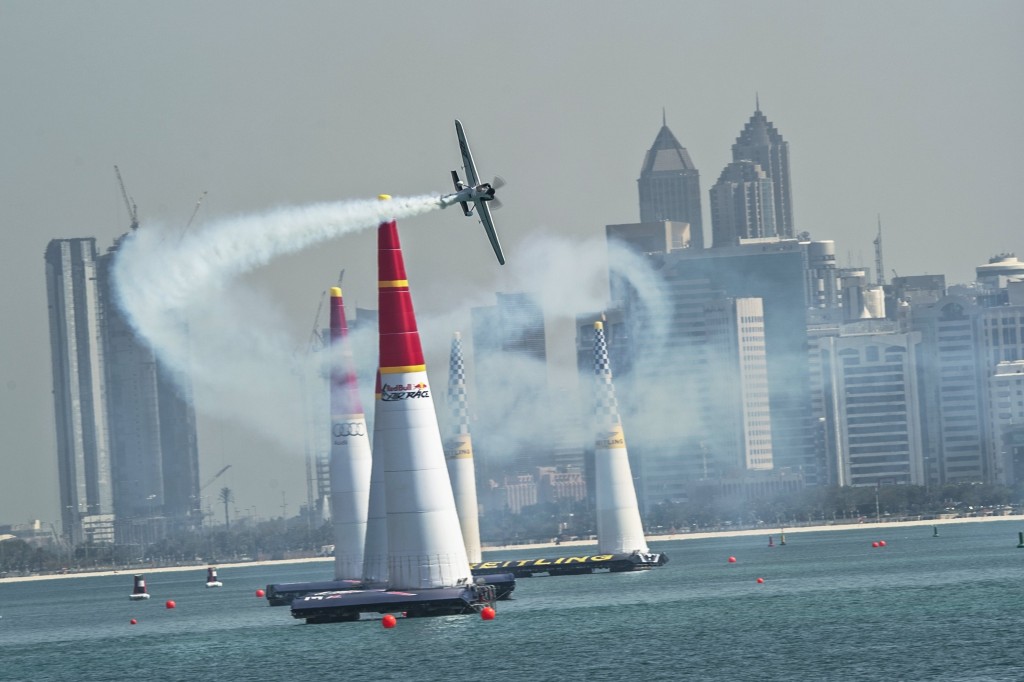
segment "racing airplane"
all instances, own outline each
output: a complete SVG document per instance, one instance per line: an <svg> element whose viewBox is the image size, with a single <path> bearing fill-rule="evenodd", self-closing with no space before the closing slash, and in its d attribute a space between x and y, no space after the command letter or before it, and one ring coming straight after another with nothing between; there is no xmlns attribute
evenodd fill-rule
<svg viewBox="0 0 1024 682"><path fill-rule="evenodd" d="M487 202L494 202L496 208L501 205L495 196L495 191L505 183L501 179L496 177L493 183L481 183L468 145L463 127L458 119L455 123L467 182L460 180L457 170L450 171L456 189L455 193L443 196L439 200L442 208L458 203L466 216L472 216L475 212L483 226L499 263L505 265L505 260Z"/></svg>

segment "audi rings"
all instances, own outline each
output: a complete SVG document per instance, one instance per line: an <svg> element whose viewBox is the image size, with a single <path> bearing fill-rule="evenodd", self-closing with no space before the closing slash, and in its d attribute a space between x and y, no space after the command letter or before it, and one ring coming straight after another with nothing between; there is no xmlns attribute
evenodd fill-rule
<svg viewBox="0 0 1024 682"><path fill-rule="evenodd" d="M332 435L336 438L341 438L353 436L362 436L366 435L366 425L364 421L356 421L354 422L337 422L332 424Z"/></svg>

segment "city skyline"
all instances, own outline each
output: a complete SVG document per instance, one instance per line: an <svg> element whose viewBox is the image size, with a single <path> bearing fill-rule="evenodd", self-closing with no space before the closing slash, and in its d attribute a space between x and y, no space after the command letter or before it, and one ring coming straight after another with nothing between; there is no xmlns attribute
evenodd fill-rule
<svg viewBox="0 0 1024 682"><path fill-rule="evenodd" d="M556 4L544 26L533 21L537 7L508 8L501 27L475 16L449 23L459 5L410 8L381 22L377 9L312 2L293 8L246 9L230 4L142 7L0 4L0 82L12 103L0 116L7 138L0 174L10 198L0 204L5 327L0 355L1 433L0 521L57 520L57 475L42 253L49 239L94 237L102 250L128 229L128 216L111 167L118 163L145 228L155 222L196 231L224 216L322 200L447 190L447 171L458 166L450 119L465 121L482 171L509 179L496 220L510 262L496 270L478 228L448 211L401 223L422 318L433 316L439 333L428 341L428 367L442 377L451 331L469 332L467 311L498 291L524 291L545 263L529 263L541 238L560 242L555 252L576 272L539 278L547 286L599 272L605 225L637 221L636 179L662 114L705 178L701 199L706 204L708 184L730 160L730 146L760 97L760 107L791 143L795 229L836 241L840 264L871 265L876 214L885 225L886 265L901 275L943 273L951 284L965 281L993 254L1017 249L1012 177L1024 137L1012 119L1024 96L1017 74L1024 52L1017 39L1024 12L1016 3L991 2L984 13L960 3L869 3L856 11L791 3L746 5L740 25L732 9L666 3L585 15ZM242 280L249 297L296 347L307 338L320 295L346 267L346 298L365 306L376 284L369 232L277 261ZM199 394L200 481L231 463L225 483L246 494L237 504L269 516L305 501L303 461L230 419L209 416L210 394ZM548 342L553 365L574 371L575 361L554 333ZM525 29L555 52L533 57L518 45ZM761 39L755 64L736 59L736 43ZM700 28L690 42L667 39L686 24ZM598 285L571 303L598 302L607 296ZM605 48L610 43L647 56L642 63ZM203 191L209 192L191 226L189 217Z"/></svg>

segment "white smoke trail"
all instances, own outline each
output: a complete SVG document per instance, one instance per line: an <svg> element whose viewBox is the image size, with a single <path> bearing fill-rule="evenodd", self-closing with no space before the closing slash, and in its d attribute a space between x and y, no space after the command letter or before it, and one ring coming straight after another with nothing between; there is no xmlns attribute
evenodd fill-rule
<svg viewBox="0 0 1024 682"><path fill-rule="evenodd" d="M217 414L237 418L292 447L300 441L302 390L296 375L316 373L294 357L294 343L283 331L286 327L273 311L242 287L228 288L236 278L279 257L340 236L377 226L381 221L411 217L440 208L437 195L380 200L358 200L278 208L266 213L237 216L210 223L202 230L180 238L147 225L129 235L120 246L113 270L114 289L128 321L170 370L190 377L198 398L209 396L198 408Z"/></svg>

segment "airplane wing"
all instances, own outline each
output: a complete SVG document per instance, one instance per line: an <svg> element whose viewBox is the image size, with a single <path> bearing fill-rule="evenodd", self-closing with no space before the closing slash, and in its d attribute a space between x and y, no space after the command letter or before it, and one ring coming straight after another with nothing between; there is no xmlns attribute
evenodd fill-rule
<svg viewBox="0 0 1024 682"><path fill-rule="evenodd" d="M464 168L467 178L467 184L472 187L479 184L475 165L466 138L463 127L460 121L456 118L455 122L460 149L463 160Z"/></svg>
<svg viewBox="0 0 1024 682"><path fill-rule="evenodd" d="M476 212L484 228L499 263L505 265L505 260L498 237L495 230L489 208L486 202L477 199L474 203L476 207ZM467 154L469 149L464 147Z"/></svg>

